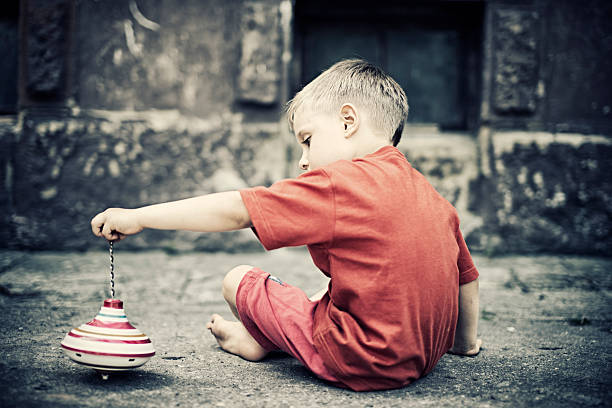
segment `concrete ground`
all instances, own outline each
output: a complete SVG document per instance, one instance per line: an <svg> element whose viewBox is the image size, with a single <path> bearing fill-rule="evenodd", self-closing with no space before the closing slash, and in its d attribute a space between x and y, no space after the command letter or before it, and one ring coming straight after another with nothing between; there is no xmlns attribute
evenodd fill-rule
<svg viewBox="0 0 612 408"><path fill-rule="evenodd" d="M316 271L304 249L290 249L264 253L224 254L193 253L173 255L162 252L123 252L120 243L115 247L117 297L123 300L129 320L151 338L158 354L141 368L103 380L97 372L69 361L60 348L60 341L70 329L92 319L108 294L108 256L106 252L68 253L36 253L0 251L0 406L121 407L159 406L264 407L386 407L390 406L447 407L466 406L491 407L559 407L612 406L612 259L559 256L514 256L491 258L474 256L481 275L481 311L480 332L485 349L475 359L446 355L430 375L402 389L379 392L357 393L332 387L316 379L293 359L279 353L259 363L251 363L221 351L203 324L214 311L231 318L219 292L224 272L238 264L250 262L313 294L325 284L324 276Z"/></svg>

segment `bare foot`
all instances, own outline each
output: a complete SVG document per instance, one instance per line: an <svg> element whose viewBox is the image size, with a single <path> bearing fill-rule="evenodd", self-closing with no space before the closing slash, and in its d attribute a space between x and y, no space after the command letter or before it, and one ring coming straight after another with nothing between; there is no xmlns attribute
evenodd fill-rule
<svg viewBox="0 0 612 408"><path fill-rule="evenodd" d="M456 344L448 351L449 354L453 354L457 355L470 357L474 357L478 355L481 349L482 343L482 339L477 339L474 345L466 346L462 347Z"/></svg>
<svg viewBox="0 0 612 408"><path fill-rule="evenodd" d="M228 352L242 357L247 360L254 361L258 361L265 357L267 353L250 334L241 322L237 321L228 321L217 314L213 314L210 321L206 324L206 328L209 329L216 339L221 348Z"/></svg>

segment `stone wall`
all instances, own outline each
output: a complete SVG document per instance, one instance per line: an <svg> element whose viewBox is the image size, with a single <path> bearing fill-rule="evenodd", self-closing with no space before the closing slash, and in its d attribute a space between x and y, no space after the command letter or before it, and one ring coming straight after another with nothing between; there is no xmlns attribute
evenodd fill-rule
<svg viewBox="0 0 612 408"><path fill-rule="evenodd" d="M473 182L473 188L468 209L484 216L483 225L468 236L469 244L495 253L512 252L563 252L607 255L612 248L612 182L609 175L612 170L612 164L609 159L612 152L612 138L575 134L557 134L542 132L504 132L483 128L479 137L481 150L485 152L479 178Z"/></svg>
<svg viewBox="0 0 612 408"><path fill-rule="evenodd" d="M88 229L89 218L106 207L131 207L266 183L285 176L285 155L275 156L276 152L285 152L285 142L280 139L278 125L254 124L243 126L240 114L209 120L183 116L175 112L134 113L96 112L98 116L62 120L26 120L13 153L12 172L13 217L11 221L15 238L19 245L31 248L87 248L96 241ZM179 246L185 249L213 246L207 249L219 249L225 241L240 246L244 245L240 233L234 233L234 240L221 240L217 237L202 236L176 241L173 233L149 231L127 242L126 246Z"/></svg>
<svg viewBox="0 0 612 408"><path fill-rule="evenodd" d="M155 0L89 1L56 0L52 2L30 1L21 3L24 51L19 115L0 123L2 193L2 246L37 249L85 249L105 244L89 232L89 219L99 211L114 206L132 207L265 183L288 176L288 142L286 125L280 121L282 82L281 54L286 36L287 2L272 1L159 1ZM260 247L249 230L220 235L147 231L121 245L134 248L162 247L172 249L234 250Z"/></svg>
<svg viewBox="0 0 612 408"><path fill-rule="evenodd" d="M132 0L128 1L22 0L20 6L19 104L15 113L0 117L0 234L3 247L38 249L85 249L106 246L89 232L89 220L97 212L111 206L132 207L207 193L263 184L298 174L297 161L299 154L280 112L291 86L292 34L293 3L288 0L187 0ZM474 66L482 67L479 105L467 108L480 114L468 132L441 132L434 128L408 126L399 147L408 158L459 211L464 234L472 250L495 252L565 252L609 255L612 251L612 189L609 181L612 126L612 71L604 69L612 54L612 6L606 1L535 0L486 2L483 29L482 61ZM120 245L133 248L161 247L170 250L240 250L261 248L249 231L219 234L205 234L146 231Z"/></svg>
<svg viewBox="0 0 612 408"><path fill-rule="evenodd" d="M571 252L610 255L612 251L612 191L609 174L612 127L612 72L600 69L612 56L612 6L609 2L592 0L584 2L542 0L525 2L493 1L488 3L485 25L483 92L481 111L481 125L478 131L479 175L471 184L469 211L483 215L483 225L468 236L470 246L494 252Z"/></svg>

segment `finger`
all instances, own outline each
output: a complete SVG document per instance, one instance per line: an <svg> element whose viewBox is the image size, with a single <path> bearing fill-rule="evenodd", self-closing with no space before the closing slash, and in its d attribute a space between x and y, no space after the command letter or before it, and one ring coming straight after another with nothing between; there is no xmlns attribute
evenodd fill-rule
<svg viewBox="0 0 612 408"><path fill-rule="evenodd" d="M116 242L120 241L124 239L126 235L118 232L117 231L113 231L111 232L112 236L112 241Z"/></svg>
<svg viewBox="0 0 612 408"><path fill-rule="evenodd" d="M105 222L103 226L101 232L102 236L108 240L111 241L115 239L113 236L113 230L110 223L109 222Z"/></svg>
<svg viewBox="0 0 612 408"><path fill-rule="evenodd" d="M102 213L98 213L91 221L91 227L93 234L99 237L102 236L101 230L105 222L105 215Z"/></svg>

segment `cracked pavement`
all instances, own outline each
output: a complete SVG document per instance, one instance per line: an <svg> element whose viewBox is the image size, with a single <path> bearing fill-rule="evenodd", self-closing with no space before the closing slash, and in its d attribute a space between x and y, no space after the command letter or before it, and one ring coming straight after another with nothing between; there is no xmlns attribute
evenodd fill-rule
<svg viewBox="0 0 612 408"><path fill-rule="evenodd" d="M612 406L612 259L570 256L509 256L490 258L477 255L473 257L480 272L481 304L480 336L485 347L476 359L445 355L430 375L400 390L360 393L334 388L315 378L295 360L279 353L255 364L221 351L204 326L211 313L232 317L219 292L225 272L238 264L251 263L312 294L326 284L326 278L316 270L304 248L279 250L268 253L179 253L122 251L120 243L115 248L116 298L122 299L130 322L152 338L157 354L143 367L102 380L97 372L69 361L58 344L70 329L92 319L108 294L109 264L107 252L38 252L0 251L0 406L90 407L107 406L124 407L191 406L316 407L414 406L545 407Z"/></svg>

